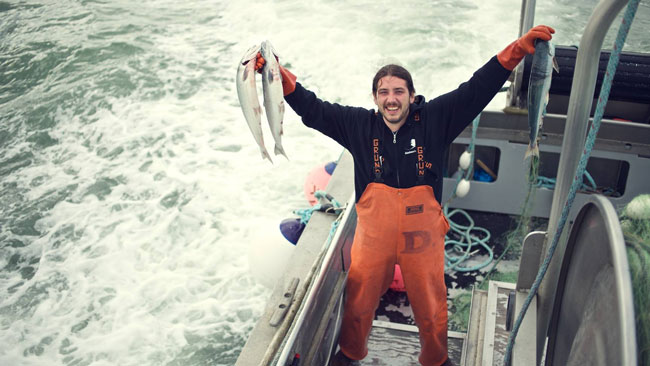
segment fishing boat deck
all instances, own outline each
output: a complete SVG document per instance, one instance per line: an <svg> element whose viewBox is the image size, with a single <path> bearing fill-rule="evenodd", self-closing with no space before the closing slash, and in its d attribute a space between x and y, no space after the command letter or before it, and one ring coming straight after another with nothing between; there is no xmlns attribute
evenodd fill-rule
<svg viewBox="0 0 650 366"><path fill-rule="evenodd" d="M377 366L390 365L419 366L418 358L420 351L420 347L418 335L418 330L416 326L382 321L374 321L368 344L369 354L361 363L362 366L369 365ZM460 365L462 350L466 334L458 332L450 332L448 342L449 352L449 356L455 365Z"/></svg>
<svg viewBox="0 0 650 366"><path fill-rule="evenodd" d="M527 201L530 208L523 216L533 218L527 237L515 239L522 247L520 254L510 255L510 261L522 264L497 268L501 275L515 275L518 284L489 281L487 290L478 289L488 268L468 272L450 271L444 276L448 289L449 319L449 356L455 365L502 365L509 333L508 321L520 312L545 253L545 231L554 233L558 220L557 208L563 203L582 147L588 120L593 111L592 96L597 97L591 79L608 62L593 63L602 46L603 30L612 22L607 15L622 9L623 1L600 2L586 29L591 31L578 51L565 48L565 67L552 86L540 142L539 176L556 182L538 188L528 202L528 165L523 158L529 142L529 130L525 107L525 66L514 71L505 111L483 111L477 131L467 128L454 142L448 150L441 203L452 197L460 157L470 143L474 144L476 164L493 179L472 179L472 188L463 198L454 198L452 206L468 211L477 225L491 230L490 245L497 259L510 240L503 234L515 228L512 222L522 215L522 203ZM567 219L567 224L548 272L522 320L512 357L512 365L553 364L603 364L636 365L631 284L624 274L627 267L625 246L615 208L622 207L638 195L647 193L647 173L650 169L650 134L649 83L639 78L647 73L648 58L644 55L623 55L612 94L605 109L605 116L586 168L593 182L591 189L578 191ZM301 365L320 366L326 364L334 350L340 327L344 288L356 221L354 206L349 205L329 246L324 246L333 219L317 212L307 226L291 258L292 263L275 289L267 307L237 361L237 366L260 364L288 365L299 359ZM381 299L369 340L369 353L361 365L417 365L420 348L417 330L406 293L388 291ZM352 157L344 152L326 190L339 199L350 196L353 178ZM520 30L528 29L534 4L523 2ZM284 308L282 323L270 326L269 318ZM596 272L607 273L607 286L597 286ZM592 250L594 243L602 246L603 250ZM287 283L300 283L299 287L288 287ZM594 272L585 277L585 268ZM602 297L603 293L618 295Z"/></svg>
<svg viewBox="0 0 650 366"><path fill-rule="evenodd" d="M461 365L502 364L509 334L507 327L507 314L509 294L515 289L515 284L496 281L491 281L488 291L476 289L472 290L471 317L467 326L468 332L448 331L448 354L454 365ZM406 294L389 290L382 298L373 326L368 344L369 354L360 365L419 365L418 358L420 347L417 328L414 324L412 313ZM495 309L495 311L482 311L485 309ZM486 339L491 341L485 343Z"/></svg>

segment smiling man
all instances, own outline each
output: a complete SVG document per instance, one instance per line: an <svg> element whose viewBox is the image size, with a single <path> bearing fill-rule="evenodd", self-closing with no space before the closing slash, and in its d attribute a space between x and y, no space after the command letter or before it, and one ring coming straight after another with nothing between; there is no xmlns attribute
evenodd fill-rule
<svg viewBox="0 0 650 366"><path fill-rule="evenodd" d="M538 25L497 54L455 90L427 102L422 95L416 95L411 76L407 70L397 65L386 65L379 70L373 80L372 89L377 111L325 102L296 82L296 76L280 66L285 99L308 127L314 128L337 141L350 152L354 160L356 207L358 217L349 270L339 348L331 365L357 365L368 353L367 342L380 298L392 281L395 264L400 264L404 282L419 331L421 347L419 363L429 366L450 365L447 350L447 297L444 279L444 238L449 226L441 208L443 158L448 147L483 109L501 88L514 68L526 54L533 53L535 39L551 40L553 28ZM258 70L265 61L259 56L257 62Z"/></svg>
<svg viewBox="0 0 650 366"><path fill-rule="evenodd" d="M387 65L380 69L377 73L373 81L373 93L374 101L378 108L378 112L382 115L384 120L391 131L396 132L406 121L409 111L409 106L415 101L415 92L410 74L406 70L399 66L395 65Z"/></svg>

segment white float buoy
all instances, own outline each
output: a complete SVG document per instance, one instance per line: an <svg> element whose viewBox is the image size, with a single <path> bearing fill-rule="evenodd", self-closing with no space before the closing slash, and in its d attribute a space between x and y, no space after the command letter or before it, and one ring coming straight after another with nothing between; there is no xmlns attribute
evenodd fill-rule
<svg viewBox="0 0 650 366"><path fill-rule="evenodd" d="M471 154L467 151L466 151L462 153L459 159L459 164L461 168L461 169L466 170L468 169L470 164L471 158Z"/></svg>
<svg viewBox="0 0 650 366"><path fill-rule="evenodd" d="M464 178L459 181L459 182L456 189L456 196L461 198L465 196L466 196L470 189L470 182Z"/></svg>
<svg viewBox="0 0 650 366"><path fill-rule="evenodd" d="M249 243L248 253L249 267L251 273L255 279L266 287L272 289L284 272L288 264L289 259L293 251L296 246L289 242L281 233L277 223L271 220L258 220L250 225L256 228L254 232L246 239Z"/></svg>

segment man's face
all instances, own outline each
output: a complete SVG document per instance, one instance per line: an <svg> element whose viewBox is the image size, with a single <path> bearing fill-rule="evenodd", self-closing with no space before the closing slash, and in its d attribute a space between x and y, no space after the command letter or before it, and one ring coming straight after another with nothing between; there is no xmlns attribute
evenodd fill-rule
<svg viewBox="0 0 650 366"><path fill-rule="evenodd" d="M400 125L404 123L409 112L409 105L414 102L415 96L410 94L405 80L394 76L388 75L380 79L377 86L377 91L373 98L386 123L391 124Z"/></svg>

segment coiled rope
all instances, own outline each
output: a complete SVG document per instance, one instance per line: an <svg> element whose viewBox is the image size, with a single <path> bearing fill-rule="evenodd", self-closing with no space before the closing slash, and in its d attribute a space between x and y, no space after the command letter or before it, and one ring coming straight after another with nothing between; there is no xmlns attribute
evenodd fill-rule
<svg viewBox="0 0 650 366"><path fill-rule="evenodd" d="M512 351L517 334L523 319L533 298L536 294L540 284L545 275L556 248L565 225L572 205L578 189L583 181L583 177L589 157L593 148L607 102L611 88L612 81L616 71L622 48L639 4L639 0L629 0L621 25L618 32L615 44L610 56L594 115L593 122L590 127L585 147L582 154L565 204L563 208L559 223L546 257L541 267L511 331L508 342L504 359L504 366L510 365Z"/></svg>
<svg viewBox="0 0 650 366"><path fill-rule="evenodd" d="M449 212L449 204L453 199L457 197L456 192L461 179L470 180L473 173L473 169L475 154L475 145L476 135L480 118L480 115L473 120L472 131L472 137L468 149L471 155L470 164L467 170L463 170L459 165L459 172L451 198L444 205L443 212L449 223L451 231L461 238L460 240L450 239L448 235L445 236L445 269L463 272L467 272L481 269L489 265L493 259L493 252L488 243L491 236L490 231L484 228L476 226L470 215L465 211L461 209L455 209ZM471 266L464 266L463 263L467 261L473 255L478 252L477 246L482 247L488 254L488 258L481 263ZM468 225L462 225L453 221L452 217L458 214L463 215L469 223ZM454 252L463 254L459 256L451 254ZM447 246L452 246L448 250Z"/></svg>

